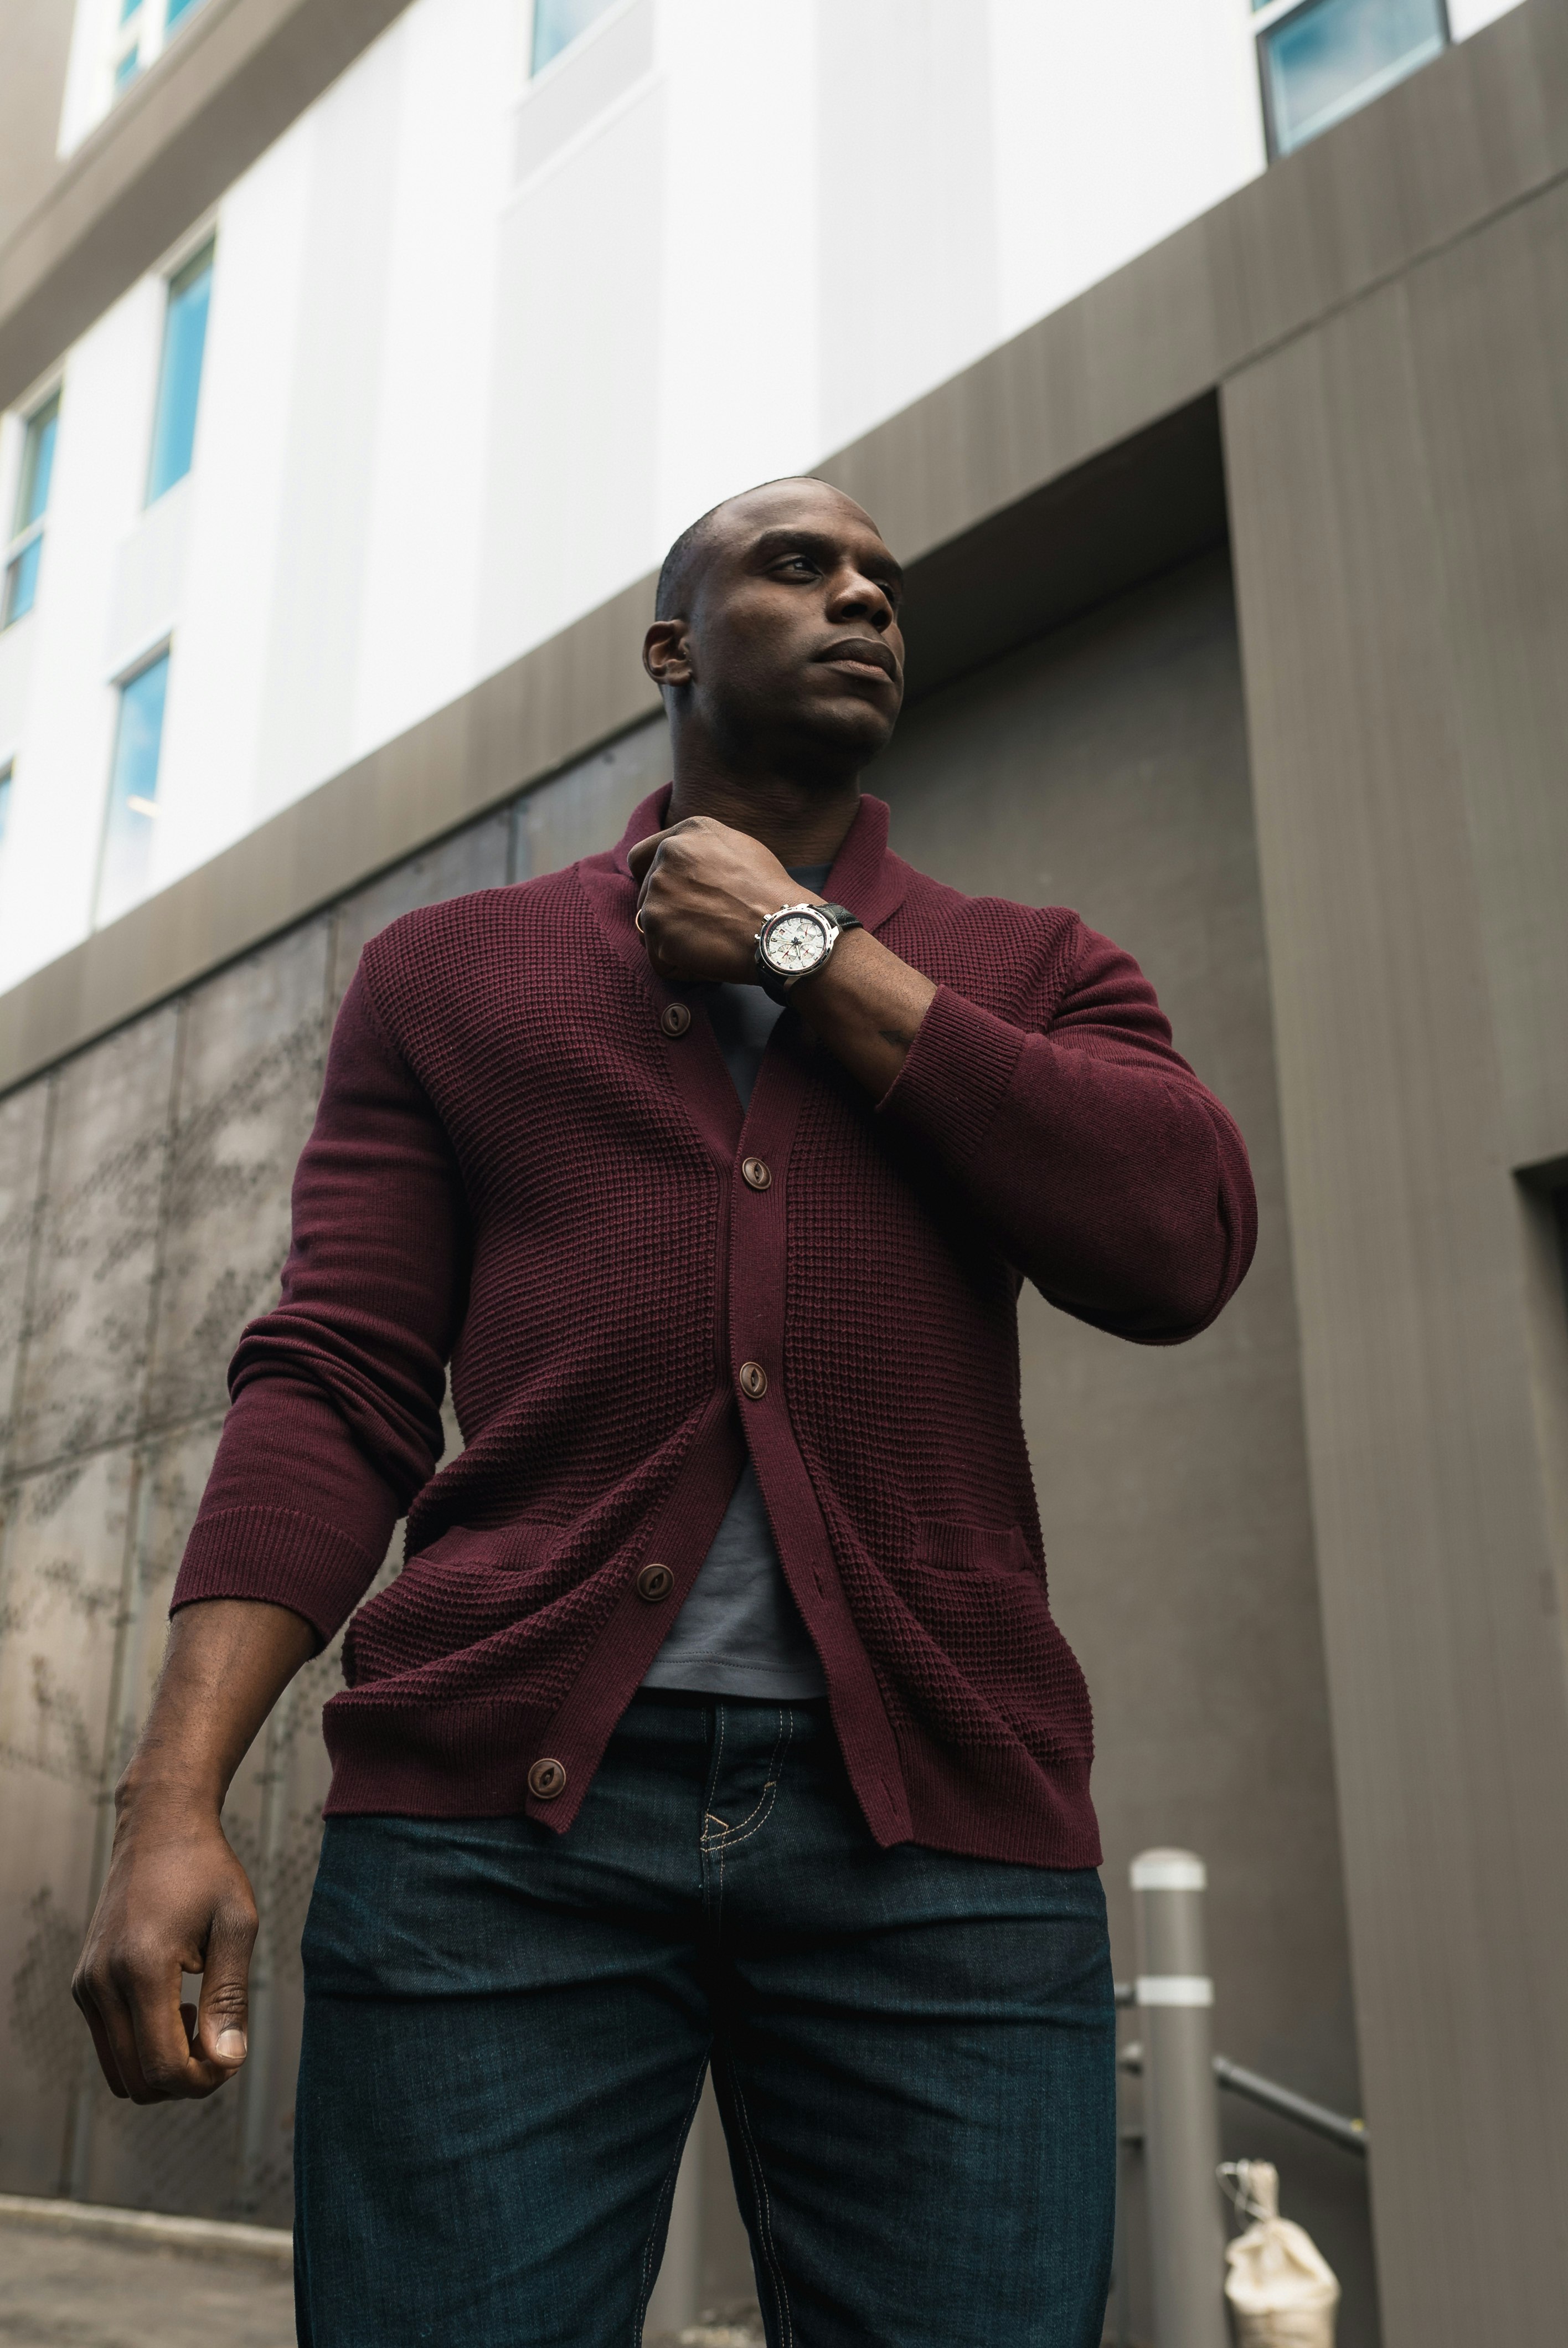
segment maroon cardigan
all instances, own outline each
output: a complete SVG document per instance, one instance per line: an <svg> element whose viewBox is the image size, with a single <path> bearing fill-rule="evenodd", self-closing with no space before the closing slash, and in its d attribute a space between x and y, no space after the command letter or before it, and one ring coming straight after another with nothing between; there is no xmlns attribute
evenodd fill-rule
<svg viewBox="0 0 1568 2348"><path fill-rule="evenodd" d="M1020 1401L1015 1297L1025 1275L1062 1310L1139 1343L1179 1342L1214 1319L1250 1262L1255 1217L1245 1150L1232 1120L1172 1048L1168 1024L1133 961L1069 912L961 896L886 850L887 808L865 798L827 889L938 988L897 1079L875 1103L791 1015L778 1024L744 1117L696 989L661 983L635 932L626 849L661 823L661 793L637 809L620 848L549 876L414 911L370 942L337 1019L315 1128L299 1164L281 1303L245 1330L231 1371L231 1408L173 1600L270 1600L333 1635L364 1595L405 1510L407 1564L353 1620L344 1646L345 1689L325 1706L333 1811L456 1817L521 1812L564 1830L704 1559L749 1448L789 1582L823 1663L848 1774L874 1838L1044 1865L1096 1864L1090 1706L1080 1669L1051 1618ZM437 1475L446 1363L466 1447ZM662 1600L638 1591L649 1563L674 1576Z"/></svg>

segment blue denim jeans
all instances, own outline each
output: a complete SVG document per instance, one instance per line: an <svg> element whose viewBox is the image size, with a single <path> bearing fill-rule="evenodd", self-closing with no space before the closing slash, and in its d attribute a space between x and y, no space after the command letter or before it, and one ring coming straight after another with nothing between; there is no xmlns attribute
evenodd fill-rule
<svg viewBox="0 0 1568 2348"><path fill-rule="evenodd" d="M683 1704L641 1696L622 1720L579 1817L563 1838L524 1818L435 1821L359 1816L330 1821L304 1938L306 2006L296 2126L298 2336L306 2348L635 2348L660 2260L681 2149L711 2063L771 2348L1093 2348L1107 2295L1114 2203L1113 2002L1102 1891L1093 1870L1055 1871L874 1843L859 1816L825 1711L732 1700Z"/></svg>

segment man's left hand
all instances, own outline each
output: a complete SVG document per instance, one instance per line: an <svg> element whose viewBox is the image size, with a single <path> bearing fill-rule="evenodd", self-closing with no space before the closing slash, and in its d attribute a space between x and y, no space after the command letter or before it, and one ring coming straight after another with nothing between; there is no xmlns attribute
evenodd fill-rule
<svg viewBox="0 0 1568 2348"><path fill-rule="evenodd" d="M664 980L748 983L755 981L755 938L764 922L786 904L825 901L794 880L773 852L755 839L708 817L691 817L637 843L629 852L628 865L640 885L638 920L654 971Z"/></svg>

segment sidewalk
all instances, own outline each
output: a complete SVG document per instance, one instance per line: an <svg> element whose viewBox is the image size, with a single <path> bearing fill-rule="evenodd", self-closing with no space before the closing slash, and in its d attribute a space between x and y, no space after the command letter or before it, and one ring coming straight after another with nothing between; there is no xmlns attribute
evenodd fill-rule
<svg viewBox="0 0 1568 2348"><path fill-rule="evenodd" d="M274 2262L199 2254L191 2250L60 2230L13 2221L0 2225L0 2342L6 2348L292 2348L295 2339L292 2278Z"/></svg>
<svg viewBox="0 0 1568 2348"><path fill-rule="evenodd" d="M287 2234L0 2195L0 2348L293 2348L295 2334ZM723 2310L685 2333L648 2334L648 2348L761 2348L762 2333L754 2307Z"/></svg>

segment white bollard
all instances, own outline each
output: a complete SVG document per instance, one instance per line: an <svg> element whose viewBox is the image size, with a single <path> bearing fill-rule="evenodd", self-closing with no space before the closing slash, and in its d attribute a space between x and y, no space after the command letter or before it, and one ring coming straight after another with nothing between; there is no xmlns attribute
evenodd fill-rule
<svg viewBox="0 0 1568 2348"><path fill-rule="evenodd" d="M1143 2103L1156 2348L1227 2348L1228 2332L1225 2309L1225 2229L1215 2178L1220 2154L1211 2027L1213 1984L1207 1973L1203 1909L1207 1870L1190 1851L1158 1849L1142 1853L1132 1864L1137 1969L1135 1993L1143 2041Z"/></svg>

